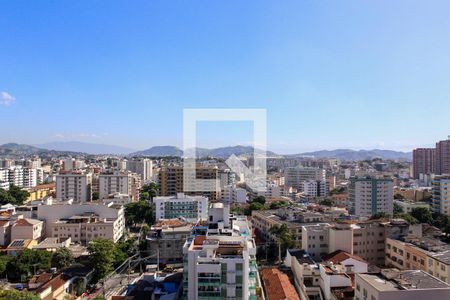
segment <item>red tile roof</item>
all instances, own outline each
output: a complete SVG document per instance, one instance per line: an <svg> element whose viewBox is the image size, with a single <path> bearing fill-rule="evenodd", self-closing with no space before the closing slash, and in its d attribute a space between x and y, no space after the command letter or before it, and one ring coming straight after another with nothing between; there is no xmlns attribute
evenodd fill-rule
<svg viewBox="0 0 450 300"><path fill-rule="evenodd" d="M279 270L275 268L268 268L262 270L262 276L264 283L265 290L268 300L282 300L286 299L293 300L300 300L300 299L294 287L289 280L288 276Z"/></svg>
<svg viewBox="0 0 450 300"><path fill-rule="evenodd" d="M341 250L337 250L327 255L322 259L325 261L331 262L334 264L341 263L341 262L350 258L352 258L359 261L366 262L363 258L360 257L346 252Z"/></svg>

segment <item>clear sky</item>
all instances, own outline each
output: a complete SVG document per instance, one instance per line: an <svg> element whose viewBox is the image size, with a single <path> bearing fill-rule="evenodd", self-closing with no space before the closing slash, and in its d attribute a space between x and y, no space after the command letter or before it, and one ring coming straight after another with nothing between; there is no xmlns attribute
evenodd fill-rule
<svg viewBox="0 0 450 300"><path fill-rule="evenodd" d="M318 1L314 0L278 1L194 1L112 1L42 1L17 0L0 2L0 143L13 142L33 144L55 141L79 141L119 145L139 149L157 145L182 145L182 116L184 108L267 108L268 148L283 153L339 148L375 148L409 150L414 147L431 145L450 133L450 1L379 0L375 1ZM232 125L227 135L227 123L199 126L199 145L209 147L239 144L251 140L251 126L244 122L244 129Z"/></svg>

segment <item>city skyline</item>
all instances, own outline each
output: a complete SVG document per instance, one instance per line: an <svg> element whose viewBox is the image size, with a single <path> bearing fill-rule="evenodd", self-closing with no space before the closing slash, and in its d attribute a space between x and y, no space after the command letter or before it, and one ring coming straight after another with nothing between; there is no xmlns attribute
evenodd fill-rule
<svg viewBox="0 0 450 300"><path fill-rule="evenodd" d="M0 63L5 71L0 74L0 144L11 142L35 145L56 141L75 141L124 146L138 151L157 145L182 146L182 116L184 108L266 108L268 117L268 149L281 154L340 148L361 149L384 149L410 151L415 147L432 147L435 141L446 139L450 122L447 113L450 109L449 91L445 84L450 63L449 22L446 13L450 4L439 0L430 5L418 1L363 3L352 1L337 3L288 2L282 7L270 2L221 3L179 2L137 2L133 8L114 1L105 5L83 1L66 4L42 1L38 3L15 2L3 4L4 16L0 22L0 33L4 41L0 49ZM250 132L245 125L241 128L220 124L199 129L199 146L210 148L248 143ZM225 128L230 134L222 136Z"/></svg>

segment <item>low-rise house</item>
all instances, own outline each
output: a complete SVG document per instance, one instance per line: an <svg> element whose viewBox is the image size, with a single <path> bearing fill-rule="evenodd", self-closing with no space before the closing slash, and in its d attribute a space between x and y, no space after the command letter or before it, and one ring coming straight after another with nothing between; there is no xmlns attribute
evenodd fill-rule
<svg viewBox="0 0 450 300"><path fill-rule="evenodd" d="M12 256L16 256L17 254L25 249L31 249L38 244L36 240L28 239L18 239L12 241L5 250L6 250L7 254Z"/></svg>
<svg viewBox="0 0 450 300"><path fill-rule="evenodd" d="M44 250L48 251L53 252L61 248L67 248L69 247L71 242L71 238L69 238L47 237L49 238L44 239L42 242L37 245L33 247L33 249L38 250Z"/></svg>
<svg viewBox="0 0 450 300"><path fill-rule="evenodd" d="M43 221L37 220L35 219L19 218L12 224L11 229L11 240L20 239L27 239L38 240L42 237L44 225Z"/></svg>

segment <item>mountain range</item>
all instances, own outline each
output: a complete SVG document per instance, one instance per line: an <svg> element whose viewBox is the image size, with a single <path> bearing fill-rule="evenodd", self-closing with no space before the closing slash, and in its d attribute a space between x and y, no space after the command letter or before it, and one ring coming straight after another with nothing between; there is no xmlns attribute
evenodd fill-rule
<svg viewBox="0 0 450 300"><path fill-rule="evenodd" d="M74 151L60 151L45 149L34 146L24 144L10 143L0 145L0 156L9 156L14 157L34 155L55 155L53 156L69 155L74 156L82 154L82 153Z"/></svg>
<svg viewBox="0 0 450 300"><path fill-rule="evenodd" d="M101 144L80 142L76 141L57 141L48 143L35 145L34 146L45 149L59 151L70 151L86 153L91 154L112 154L125 155L137 150L129 148L120 146L112 145Z"/></svg>
<svg viewBox="0 0 450 300"><path fill-rule="evenodd" d="M92 154L115 154L133 156L146 156L157 157L176 156L180 157L184 154L180 148L173 146L156 146L140 151L133 152L133 150L125 147L109 145L78 142L57 142L37 145L28 145L12 143L0 145L0 156L15 156L41 154L52 155L69 155ZM285 157L289 158L302 157L329 158L336 158L342 160L361 160L377 158L397 160L412 160L412 152L404 152L389 150L383 150L379 149L367 150L337 149L335 150L325 150L285 155L281 155L267 150L267 156L272 157ZM253 155L253 147L237 145L238 146L223 147L211 149L201 148L197 148L197 157L210 157L227 158L233 154L237 156L245 156L249 157Z"/></svg>

